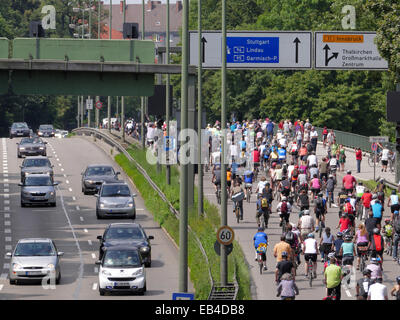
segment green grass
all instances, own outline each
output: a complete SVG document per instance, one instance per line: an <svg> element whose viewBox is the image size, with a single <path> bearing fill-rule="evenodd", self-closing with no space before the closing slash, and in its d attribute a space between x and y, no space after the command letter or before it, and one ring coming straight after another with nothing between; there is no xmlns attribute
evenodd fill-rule
<svg viewBox="0 0 400 320"><path fill-rule="evenodd" d="M376 187L378 183L376 181L372 180L364 180L362 184L372 192ZM392 191L392 190L396 190L386 186L385 189L385 196L390 196Z"/></svg>
<svg viewBox="0 0 400 320"><path fill-rule="evenodd" d="M215 282L220 282L220 259L214 250L214 244L216 240L216 231L220 224L220 217L218 208L205 199L204 204L204 210L207 217L199 217L197 211L197 189L195 189L194 206L189 212L188 222L190 226L200 240L208 258L212 276ZM155 221L165 228L178 245L179 243L179 223L162 200L136 168L134 164L129 162L125 156L118 155L114 158L132 179L144 199L146 207L154 216ZM128 150L130 154L144 169L151 178L164 193L175 209L179 211L179 198L180 194L179 175L178 169L172 165L171 169L171 185L166 185L166 178L165 167L162 167L161 173L158 173L155 165L150 165L146 160L146 155L144 151L132 145ZM196 299L206 300L211 289L207 263L190 232L189 231L188 258L188 263L190 270L190 277L195 289ZM236 276L239 286L238 299L251 299L249 270L242 251L238 243L234 241L234 249L228 258L228 281L233 281L234 277L234 268L236 271Z"/></svg>

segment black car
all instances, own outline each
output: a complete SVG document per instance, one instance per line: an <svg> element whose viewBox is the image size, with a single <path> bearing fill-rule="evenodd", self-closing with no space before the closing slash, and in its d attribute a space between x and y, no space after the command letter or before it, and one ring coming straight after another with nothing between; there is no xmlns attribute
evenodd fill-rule
<svg viewBox="0 0 400 320"><path fill-rule="evenodd" d="M48 158L41 156L37 156L35 157L29 157L25 158L20 168L21 168L21 181L22 183L25 179L27 175L28 176L32 174L49 174L52 179L54 178L53 166L49 160Z"/></svg>
<svg viewBox="0 0 400 320"><path fill-rule="evenodd" d="M55 130L53 126L54 125L50 125L46 124L47 125L40 125L37 134L38 132L38 136L43 137L54 137L55 135Z"/></svg>
<svg viewBox="0 0 400 320"><path fill-rule="evenodd" d="M45 156L47 155L46 146L47 142L45 142L41 139L37 137L32 137L34 138L24 138L18 143L17 144L17 155L19 159L23 156L40 156L38 155Z"/></svg>
<svg viewBox="0 0 400 320"><path fill-rule="evenodd" d="M112 166L108 165L89 165L83 173L82 171L82 191L85 195L90 192L97 193L101 186L103 182L111 182L118 181L118 176L121 172L115 172Z"/></svg>
<svg viewBox="0 0 400 320"><path fill-rule="evenodd" d="M99 260L101 260L103 255L106 248L115 246L120 245L127 246L131 246L139 249L142 259L146 267L151 267L151 245L149 240L155 239L153 236L147 236L144 230L140 224L134 223L115 223L108 225L104 232L103 236L99 236L96 238L100 240L99 256Z"/></svg>
<svg viewBox="0 0 400 320"><path fill-rule="evenodd" d="M31 130L25 122L16 122L15 124L14 122L10 128L10 139L12 139L14 137L30 137L31 131Z"/></svg>

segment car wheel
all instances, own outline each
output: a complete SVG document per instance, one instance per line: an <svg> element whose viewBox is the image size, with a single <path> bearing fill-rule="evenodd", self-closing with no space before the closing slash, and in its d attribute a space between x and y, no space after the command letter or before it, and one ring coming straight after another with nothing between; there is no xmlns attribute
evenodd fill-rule
<svg viewBox="0 0 400 320"><path fill-rule="evenodd" d="M9 284L11 285L15 285L16 284L16 280L10 279L9 280Z"/></svg>
<svg viewBox="0 0 400 320"><path fill-rule="evenodd" d="M100 219L98 220L103 219L103 215L102 217L96 209L96 215L97 219Z"/></svg>
<svg viewBox="0 0 400 320"><path fill-rule="evenodd" d="M56 202L50 204L52 208L53 207L56 207Z"/></svg>
<svg viewBox="0 0 400 320"><path fill-rule="evenodd" d="M12 137L14 136L10 135L10 139L14 138Z"/></svg>
<svg viewBox="0 0 400 320"><path fill-rule="evenodd" d="M141 291L139 291L139 295L143 296L147 290L146 283Z"/></svg>
<svg viewBox="0 0 400 320"><path fill-rule="evenodd" d="M17 156L18 158L22 158L22 157L18 152Z"/></svg>
<svg viewBox="0 0 400 320"><path fill-rule="evenodd" d="M105 290L100 288L99 289L100 296L104 296L105 294Z"/></svg>
<svg viewBox="0 0 400 320"><path fill-rule="evenodd" d="M58 276L56 280L56 284L59 285L61 280L61 271L60 271Z"/></svg>
<svg viewBox="0 0 400 320"><path fill-rule="evenodd" d="M26 204L22 202L21 203L21 207L26 207Z"/></svg>

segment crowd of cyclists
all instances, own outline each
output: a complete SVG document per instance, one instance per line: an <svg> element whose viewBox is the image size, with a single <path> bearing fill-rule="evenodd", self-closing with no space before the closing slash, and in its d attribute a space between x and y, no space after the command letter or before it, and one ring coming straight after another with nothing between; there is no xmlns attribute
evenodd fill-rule
<svg viewBox="0 0 400 320"><path fill-rule="evenodd" d="M353 176L350 170L345 171L346 155L344 147L337 144L333 130L323 129L321 139L326 155L318 158L316 154L319 135L308 119L305 122L298 120L293 123L287 119L276 124L268 119L262 120L236 122L228 124L230 131L227 138L230 149L230 157L231 161L227 170L227 192L233 202L233 211L238 213L237 223L244 219L243 202L249 201L253 194L256 199L255 214L258 230L254 237L255 260L260 262L260 269L267 270L266 251L269 245L268 238L269 219L274 213L278 213L282 230L281 241L273 246L273 254L277 261L275 276L277 287L277 295L286 300L294 299L299 292L295 280L301 272L298 268L304 256L304 275L310 282L318 276L318 254L323 265L323 281L326 287L326 299L341 299L341 285L350 283L353 265L364 275L356 284L357 300L373 300L388 299L387 287L382 284L384 259L391 256L394 261L398 261L398 249L400 237L399 198L394 189L386 203L391 212L391 216L384 219L385 193L385 186L382 179L372 191ZM208 125L209 136L210 166L217 199L221 192L221 170L220 125L218 121L214 126ZM326 226L325 219L328 208L338 209L337 225ZM400 277L396 277L396 283L390 294L400 300ZM341 172L340 178L336 172Z"/></svg>

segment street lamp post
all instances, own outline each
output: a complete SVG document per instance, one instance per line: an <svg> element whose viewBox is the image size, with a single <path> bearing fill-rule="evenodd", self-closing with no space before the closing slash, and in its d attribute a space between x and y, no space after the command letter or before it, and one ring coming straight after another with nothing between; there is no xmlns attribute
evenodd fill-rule
<svg viewBox="0 0 400 320"><path fill-rule="evenodd" d="M121 98L121 119L122 137L122 141L125 142L125 104L125 100L123 95ZM126 19L126 0L124 0L123 3L123 22L125 25Z"/></svg>
<svg viewBox="0 0 400 320"><path fill-rule="evenodd" d="M144 124L144 106L145 102L144 99L145 99L142 95L141 100L141 139L142 149L145 149ZM141 39L144 40L145 38L145 5L144 0L142 0L142 34Z"/></svg>
<svg viewBox="0 0 400 320"><path fill-rule="evenodd" d="M203 214L203 177L202 154L202 137L201 133L202 125L202 68L202 59L203 61L202 52L202 38L201 11L201 0L198 0L198 51L199 55L198 66L198 120L197 118L198 124L198 214L199 216Z"/></svg>
<svg viewBox="0 0 400 320"><path fill-rule="evenodd" d="M166 76L166 136L169 137L170 131L169 125L170 117L170 76L168 73ZM166 34L166 64L170 64L170 9L170 5L169 0L167 0L167 5ZM167 185L170 185L171 170L170 166L167 161L166 170L166 181Z"/></svg>
<svg viewBox="0 0 400 320"><path fill-rule="evenodd" d="M108 122L108 130L111 134L111 98L112 97L108 96L108 106L107 110ZM109 18L109 38L111 41L112 37L112 0L110 0Z"/></svg>

